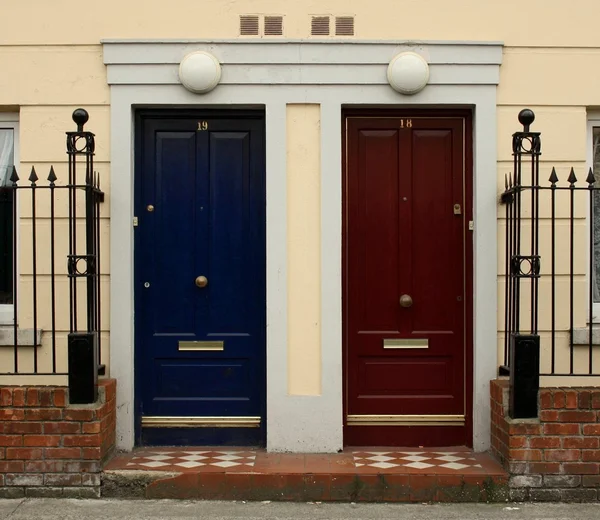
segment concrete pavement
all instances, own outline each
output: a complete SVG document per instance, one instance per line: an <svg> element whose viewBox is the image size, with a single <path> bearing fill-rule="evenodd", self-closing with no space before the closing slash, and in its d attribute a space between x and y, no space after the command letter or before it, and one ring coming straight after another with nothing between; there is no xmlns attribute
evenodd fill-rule
<svg viewBox="0 0 600 520"><path fill-rule="evenodd" d="M489 520L593 520L600 518L600 504L446 504L432 505L410 504L378 504L250 502L184 501L114 500L38 499L0 500L0 520L185 520L200 519L223 520L255 520L266 519L289 520Z"/></svg>

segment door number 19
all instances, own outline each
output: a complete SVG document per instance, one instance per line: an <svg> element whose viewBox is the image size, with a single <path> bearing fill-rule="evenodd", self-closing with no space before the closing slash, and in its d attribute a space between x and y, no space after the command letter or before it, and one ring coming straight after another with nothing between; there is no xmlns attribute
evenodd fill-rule
<svg viewBox="0 0 600 520"><path fill-rule="evenodd" d="M208 122L206 121L199 121L197 130L200 131L204 131L208 130Z"/></svg>

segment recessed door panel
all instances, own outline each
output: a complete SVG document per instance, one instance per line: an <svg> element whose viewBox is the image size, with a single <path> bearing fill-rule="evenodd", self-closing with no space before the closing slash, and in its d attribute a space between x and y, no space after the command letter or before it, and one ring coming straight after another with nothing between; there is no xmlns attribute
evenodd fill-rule
<svg viewBox="0 0 600 520"><path fill-rule="evenodd" d="M399 140L398 129L373 129L366 128L358 133L358 162L369 167L358 169L356 182L360 187L353 202L356 206L357 230L364 239L353 248L356 255L355 282L362 286L362 298L357 303L356 323L359 330L397 330L397 308L389 304L393 299L398 281L397 265L399 252L397 247L399 230L397 218L399 202L396 195L398 187L397 167ZM389 305L380 305L382 294ZM383 221L388 225L382 226Z"/></svg>
<svg viewBox="0 0 600 520"><path fill-rule="evenodd" d="M453 376L453 366L452 359L448 357L436 358L413 357L405 356L401 358L392 359L388 357L376 358L363 358L359 361L362 363L360 378L359 397L373 395L401 395L407 398L412 398L426 393L430 395L435 394L448 398L452 397L445 393Z"/></svg>
<svg viewBox="0 0 600 520"><path fill-rule="evenodd" d="M231 360L225 359L212 359L183 358L179 359L156 359L156 378L155 383L156 399L200 399L209 400L217 398L242 401L249 400L248 390L251 380L248 360L242 359ZM223 380L227 380L228 384L223 384Z"/></svg>
<svg viewBox="0 0 600 520"><path fill-rule="evenodd" d="M252 294L256 289L252 276L245 266L246 256L252 252L255 238L249 225L252 197L253 197L250 174L250 132L211 132L210 137L210 237L209 258L211 274L211 283L217 284L223 290L211 292L211 304L208 310L210 333L250 333L248 322L252 303Z"/></svg>
<svg viewBox="0 0 600 520"><path fill-rule="evenodd" d="M157 251L150 250L147 260L154 263L153 270L157 273L171 273L171 276L157 276L152 281L152 292L161 296L154 300L152 308L154 334L194 334L195 320L194 288L190 287L188 273L194 269L196 252L190 245L196 243L195 226L182 226L180 222L193 222L195 215L195 201L196 183L195 172L196 150L196 135L192 132L156 132L156 168L154 184L154 196L147 198L153 200L142 210L149 214L144 224L152 229L155 244L160 244L161 250L171 252L167 255ZM182 312L174 313L170 311L175 308L180 308ZM173 268L173 259L176 259L177 269ZM153 211L149 212L148 206L152 206ZM170 209L177 208L177 212Z"/></svg>

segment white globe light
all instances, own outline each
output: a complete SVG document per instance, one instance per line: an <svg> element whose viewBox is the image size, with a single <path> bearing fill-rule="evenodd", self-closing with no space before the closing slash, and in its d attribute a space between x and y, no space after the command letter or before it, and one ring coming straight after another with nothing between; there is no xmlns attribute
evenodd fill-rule
<svg viewBox="0 0 600 520"><path fill-rule="evenodd" d="M212 54L202 51L198 51L189 54L183 58L180 64L179 71L179 79L185 88L195 93L204 93L208 92L217 86L221 77L221 67L218 61Z"/></svg>
<svg viewBox="0 0 600 520"><path fill-rule="evenodd" d="M417 53L411 52L404 52L397 55L390 61L387 72L387 78L392 88L401 93L409 95L418 93L427 85L429 78L429 66L425 59Z"/></svg>

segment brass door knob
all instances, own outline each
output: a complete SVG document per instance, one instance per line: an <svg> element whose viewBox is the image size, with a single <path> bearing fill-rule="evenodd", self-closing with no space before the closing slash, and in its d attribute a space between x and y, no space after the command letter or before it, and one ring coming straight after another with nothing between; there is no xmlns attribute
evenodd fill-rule
<svg viewBox="0 0 600 520"><path fill-rule="evenodd" d="M204 276L198 276L195 280L195 282L196 286L201 288L206 287L208 283L208 279Z"/></svg>
<svg viewBox="0 0 600 520"><path fill-rule="evenodd" d="M407 308L412 306L413 302L413 301L410 295L404 294L400 297L400 298L399 302L401 307Z"/></svg>

